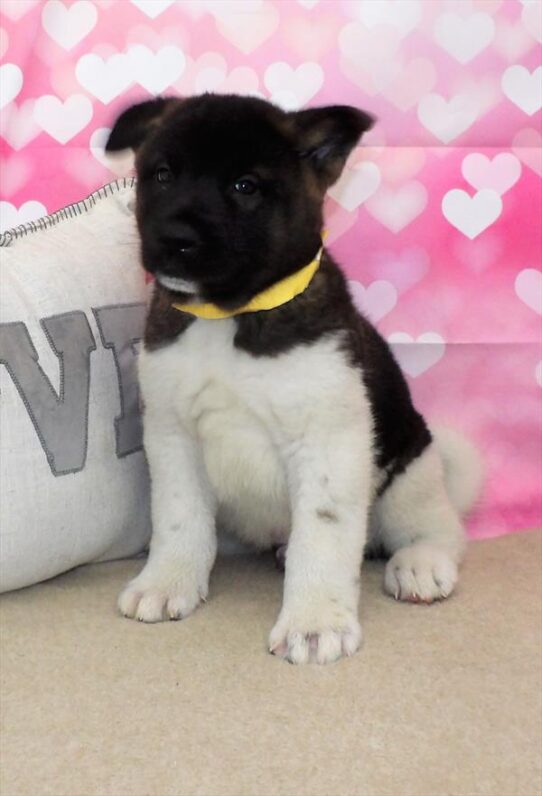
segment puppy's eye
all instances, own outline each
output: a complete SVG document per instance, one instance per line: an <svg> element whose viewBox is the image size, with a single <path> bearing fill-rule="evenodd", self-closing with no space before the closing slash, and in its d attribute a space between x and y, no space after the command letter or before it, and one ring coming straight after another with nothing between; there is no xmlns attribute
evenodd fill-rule
<svg viewBox="0 0 542 796"><path fill-rule="evenodd" d="M258 184L255 178L251 176L247 176L237 179L233 187L236 192L245 195L251 195L255 193L258 189Z"/></svg>
<svg viewBox="0 0 542 796"><path fill-rule="evenodd" d="M155 178L159 184L165 185L171 182L173 176L171 170L166 166L162 166L157 168L155 172Z"/></svg>

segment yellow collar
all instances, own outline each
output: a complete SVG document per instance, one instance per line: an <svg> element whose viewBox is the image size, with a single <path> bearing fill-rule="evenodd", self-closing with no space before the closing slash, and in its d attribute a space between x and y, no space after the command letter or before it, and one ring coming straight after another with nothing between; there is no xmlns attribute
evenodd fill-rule
<svg viewBox="0 0 542 796"><path fill-rule="evenodd" d="M320 264L323 248L321 247L313 261L296 272L276 283L255 296L246 304L234 310L224 310L212 303L192 304L185 304L175 303L171 305L176 309L204 319L225 319L241 314L256 312L273 309L290 301L304 291L310 283Z"/></svg>

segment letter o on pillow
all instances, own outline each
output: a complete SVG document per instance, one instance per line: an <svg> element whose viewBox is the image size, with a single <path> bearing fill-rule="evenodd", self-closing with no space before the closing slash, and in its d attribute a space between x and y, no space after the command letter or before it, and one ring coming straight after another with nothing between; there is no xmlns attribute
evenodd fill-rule
<svg viewBox="0 0 542 796"><path fill-rule="evenodd" d="M1 279L0 316L0 591L14 590L51 577L80 564L134 555L146 547L150 534L148 475L143 450L136 371L137 348L143 332L146 295L144 273L138 266L138 240L133 211L135 191L133 179L123 179L105 186L82 202L0 236Z"/></svg>

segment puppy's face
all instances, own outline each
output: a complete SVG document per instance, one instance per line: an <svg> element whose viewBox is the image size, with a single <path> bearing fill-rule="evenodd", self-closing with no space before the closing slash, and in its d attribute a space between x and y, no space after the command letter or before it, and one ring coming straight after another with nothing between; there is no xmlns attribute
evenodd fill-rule
<svg viewBox="0 0 542 796"><path fill-rule="evenodd" d="M328 186L338 178L349 151L372 122L368 115L343 105L288 114L260 99L232 96L204 95L186 100L160 99L132 107L117 120L107 145L108 152L128 147L136 148L137 188L137 220L141 238L143 265L167 288L193 294L227 308L239 306L265 287L310 262L320 247L323 197Z"/></svg>

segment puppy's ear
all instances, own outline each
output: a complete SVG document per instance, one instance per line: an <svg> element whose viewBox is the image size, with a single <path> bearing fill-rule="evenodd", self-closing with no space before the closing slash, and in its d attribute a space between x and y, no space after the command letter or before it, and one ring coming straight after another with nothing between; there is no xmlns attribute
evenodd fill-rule
<svg viewBox="0 0 542 796"><path fill-rule="evenodd" d="M307 159L313 167L324 190L333 184L339 177L349 154L364 133L373 126L375 119L365 112L349 106L331 106L320 108L309 109L290 114L294 124L300 156Z"/></svg>
<svg viewBox="0 0 542 796"><path fill-rule="evenodd" d="M157 98L130 107L119 116L112 129L105 147L105 152L114 152L125 149L131 148L135 150L141 145L149 131L158 124L166 111L181 100L174 98Z"/></svg>

